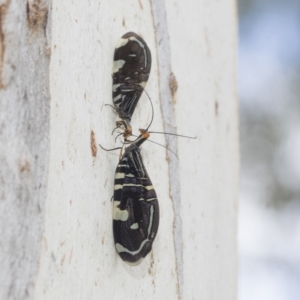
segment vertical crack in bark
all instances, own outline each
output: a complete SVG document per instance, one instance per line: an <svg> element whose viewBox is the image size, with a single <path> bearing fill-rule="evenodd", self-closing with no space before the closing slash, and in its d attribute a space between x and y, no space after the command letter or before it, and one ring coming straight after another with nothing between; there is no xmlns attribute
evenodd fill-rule
<svg viewBox="0 0 300 300"><path fill-rule="evenodd" d="M174 100L177 87L177 82L171 67L171 52L168 31L166 13L166 9L164 0L151 0L152 10L156 35L157 52L160 92L160 100L163 119L164 130L167 132L176 132L176 127L175 126L176 122L173 105L176 101ZM181 204L180 182L179 175L179 163L175 156L169 156L169 180L170 184L169 189L170 196L173 201L174 215L175 215L173 229L176 257L176 266L178 285L177 287L179 298L182 298L183 292L184 277L183 276L183 258L182 235L182 226L180 214ZM167 147L177 153L177 139L173 136L166 136Z"/></svg>

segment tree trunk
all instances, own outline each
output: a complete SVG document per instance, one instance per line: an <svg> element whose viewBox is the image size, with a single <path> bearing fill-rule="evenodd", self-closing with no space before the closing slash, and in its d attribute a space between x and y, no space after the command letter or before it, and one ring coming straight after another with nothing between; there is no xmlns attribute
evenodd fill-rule
<svg viewBox="0 0 300 300"><path fill-rule="evenodd" d="M53 1L49 8L43 1L33 0L27 4L16 0L8 0L1 5L0 51L1 79L0 142L0 207L1 227L0 262L1 299L214 299L231 300L236 298L237 265L237 240L238 134L238 112L236 90L236 3L232 1L123 1L116 2L108 1ZM99 147L112 148L121 146L120 140L111 135L117 118L111 108L104 104L111 104L113 51L119 38L128 31L133 31L142 36L149 46L152 56L152 68L146 89L152 100L155 114L150 131L170 132L197 137L190 139L151 133L151 140L162 144L177 154L179 159L170 151L147 141L142 146L143 160L159 199L160 211L160 223L158 233L150 253L139 266L128 266L118 257L113 244L111 199L114 183L114 174L120 152L107 152ZM139 128L146 128L152 117L151 105L144 92L139 102L131 122L135 135ZM51 116L49 108L51 94ZM51 40L48 33L51 29Z"/></svg>

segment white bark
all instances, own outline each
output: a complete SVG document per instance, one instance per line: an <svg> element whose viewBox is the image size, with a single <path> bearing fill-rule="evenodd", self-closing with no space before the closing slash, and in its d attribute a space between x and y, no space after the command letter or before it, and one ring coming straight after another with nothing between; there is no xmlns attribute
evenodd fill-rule
<svg viewBox="0 0 300 300"><path fill-rule="evenodd" d="M41 60L34 59L34 65L30 65L31 77L12 77L11 84L2 88L1 105L1 121L7 125L1 133L1 184L4 188L4 200L1 204L1 245L0 260L8 264L0 280L9 274L0 292L16 299L26 298L48 299L236 299L237 268L236 229L238 165L238 114L236 92L236 3L232 1L165 1L161 0L143 1L80 1L70 2L54 0L52 4L51 54L49 90L51 95L50 148L47 136L47 111L37 111L38 99L47 104L48 94L47 83L40 81L37 73L48 74L47 57L39 53ZM155 114L150 130L172 132L198 137L194 140L152 134L151 139L166 145L178 154L180 160L165 149L151 143L144 143L142 153L145 165L158 195L161 213L159 230L150 255L138 266L130 267L124 264L117 255L113 243L110 199L113 192L113 180L119 154L101 150L97 144L110 148L120 145L110 134L117 118L106 103L111 104L111 77L113 52L118 39L129 30L141 35L150 47L152 55L152 69L146 89L153 102ZM20 86L34 91L34 113L29 121L20 112L28 104L21 102L19 110L12 114L9 92L15 94L15 102L20 102ZM143 95L133 116L132 125L136 134L139 127L146 128L151 118L151 108L147 97ZM17 167L21 158L22 166L31 154L23 144L33 152L38 151L40 159L23 179L24 168ZM20 47L20 51L44 46L46 41L45 31L40 36L25 40ZM9 266L20 249L27 249L25 257L19 252L18 269L10 270ZM8 214L7 206L15 217L9 226L3 217ZM28 58L20 55L22 72L27 71ZM25 131L25 125L28 121L41 131ZM48 148L50 153L47 186L42 183L47 170ZM35 187L40 180L43 188L35 194ZM42 211L34 210L38 202ZM9 142L14 146L2 146ZM20 245L12 244L20 239ZM23 294L18 294L21 285ZM11 52L11 60L16 59ZM8 117L14 122L7 122ZM41 243L41 254L38 247Z"/></svg>
<svg viewBox="0 0 300 300"><path fill-rule="evenodd" d="M48 168L49 130L50 111L49 106L49 54L47 38L47 5L42 1L28 2L11 0L0 2L0 134L0 275L0 299L24 299L33 294L40 253L40 247L44 225L44 208Z"/></svg>

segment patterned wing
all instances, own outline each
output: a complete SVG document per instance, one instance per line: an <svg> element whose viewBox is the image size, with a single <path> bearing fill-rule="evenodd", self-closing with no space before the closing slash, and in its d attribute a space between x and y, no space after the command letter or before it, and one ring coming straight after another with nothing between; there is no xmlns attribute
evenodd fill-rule
<svg viewBox="0 0 300 300"><path fill-rule="evenodd" d="M151 53L145 41L138 35L132 32L128 32L120 39L115 49L113 67L113 99L114 105L121 119L125 120L129 123L138 101L148 80L149 75L151 68Z"/></svg>
<svg viewBox="0 0 300 300"><path fill-rule="evenodd" d="M114 203L113 216L113 230L116 249L121 258L128 263L134 265L139 263L150 251L158 229L159 221L159 208L156 193L142 161L139 149L135 144L127 148L116 170L115 181Z"/></svg>

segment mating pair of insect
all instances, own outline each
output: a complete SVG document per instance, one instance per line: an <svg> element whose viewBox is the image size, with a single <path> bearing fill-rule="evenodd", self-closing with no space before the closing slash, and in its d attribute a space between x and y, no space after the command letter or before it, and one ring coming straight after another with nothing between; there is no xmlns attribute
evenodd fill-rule
<svg viewBox="0 0 300 300"><path fill-rule="evenodd" d="M132 32L128 32L120 39L114 52L113 71L113 108L119 116L121 120L116 122L116 128L120 129L125 140L124 144L129 145L121 157L115 173L113 204L113 231L115 246L116 250L121 258L127 263L133 265L139 264L146 255L151 251L153 242L157 234L159 223L159 206L157 196L143 162L139 147L149 138L150 132L148 131L153 119L152 113L152 119L148 128L140 131L140 135L133 141L128 141L128 137L132 136L132 130L130 122L136 106L148 80L151 67L151 53L145 41L139 36ZM123 147L119 147L109 150L123 149ZM153 112L153 106L151 102L152 110Z"/></svg>

